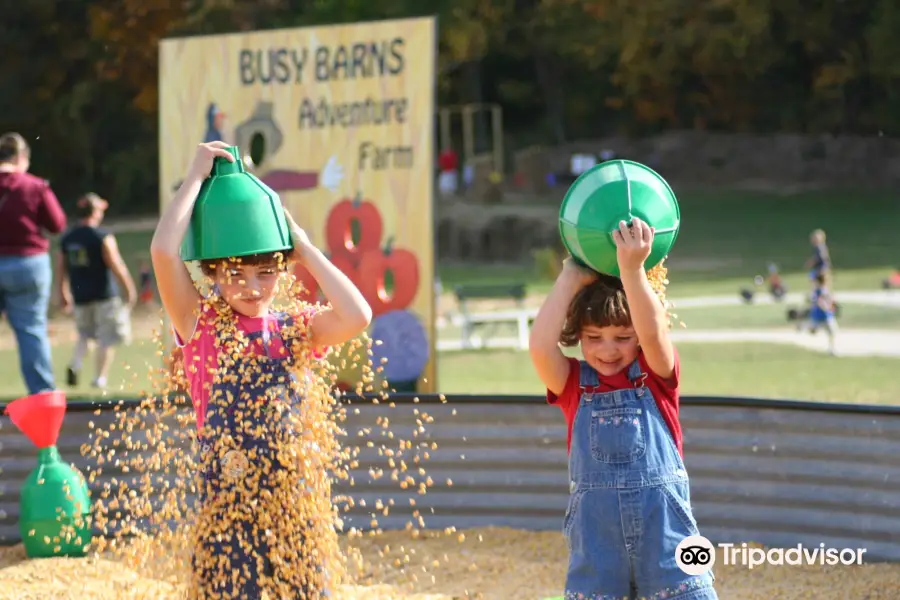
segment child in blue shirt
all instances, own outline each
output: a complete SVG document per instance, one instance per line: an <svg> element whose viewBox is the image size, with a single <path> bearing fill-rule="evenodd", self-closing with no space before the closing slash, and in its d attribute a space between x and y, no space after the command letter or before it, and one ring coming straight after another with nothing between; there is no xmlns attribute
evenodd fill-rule
<svg viewBox="0 0 900 600"><path fill-rule="evenodd" d="M820 274L815 277L815 286L811 296L811 305L807 327L811 333L816 333L820 327L824 327L828 336L829 352L832 356L836 355L835 344L835 336L838 329L836 321L834 300L827 284L827 279L824 274Z"/></svg>

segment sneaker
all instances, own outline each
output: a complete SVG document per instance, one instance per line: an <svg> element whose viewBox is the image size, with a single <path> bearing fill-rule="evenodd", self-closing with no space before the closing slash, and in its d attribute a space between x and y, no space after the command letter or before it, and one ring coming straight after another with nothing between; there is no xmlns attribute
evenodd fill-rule
<svg viewBox="0 0 900 600"><path fill-rule="evenodd" d="M96 378L92 381L92 386L95 388L102 389L106 388L107 382L105 378L98 378L100 377Z"/></svg>
<svg viewBox="0 0 900 600"><path fill-rule="evenodd" d="M69 387L74 387L78 385L78 374L75 370L68 366L67 371L67 383Z"/></svg>

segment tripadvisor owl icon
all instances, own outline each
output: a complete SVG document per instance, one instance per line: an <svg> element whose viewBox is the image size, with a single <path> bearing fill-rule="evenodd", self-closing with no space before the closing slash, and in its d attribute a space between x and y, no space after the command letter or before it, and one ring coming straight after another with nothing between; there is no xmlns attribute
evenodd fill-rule
<svg viewBox="0 0 900 600"><path fill-rule="evenodd" d="M716 555L714 545L706 538L699 535L685 537L676 547L675 556L676 561L680 569L687 574L692 575L701 575L711 570L716 562Z"/></svg>

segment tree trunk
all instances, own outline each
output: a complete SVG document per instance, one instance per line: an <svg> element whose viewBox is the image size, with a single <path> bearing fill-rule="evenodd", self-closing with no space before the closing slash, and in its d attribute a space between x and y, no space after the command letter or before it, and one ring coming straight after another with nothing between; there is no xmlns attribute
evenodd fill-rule
<svg viewBox="0 0 900 600"><path fill-rule="evenodd" d="M481 75L482 71L480 59L467 62L464 66L464 76L467 92L465 96L470 103L480 104L484 102L484 88ZM487 111L480 110L475 113L473 126L474 132L474 151L476 155L491 151L490 136L491 129Z"/></svg>
<svg viewBox="0 0 900 600"><path fill-rule="evenodd" d="M563 89L560 74L560 68L554 60L541 51L536 51L534 57L537 79L546 107L547 124L551 134L558 145L566 142L565 111Z"/></svg>

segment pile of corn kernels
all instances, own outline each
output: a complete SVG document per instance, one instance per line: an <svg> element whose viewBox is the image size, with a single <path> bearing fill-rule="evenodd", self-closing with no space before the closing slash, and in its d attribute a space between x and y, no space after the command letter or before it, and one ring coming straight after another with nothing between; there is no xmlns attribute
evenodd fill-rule
<svg viewBox="0 0 900 600"><path fill-rule="evenodd" d="M361 555L363 567L354 566L347 581L334 591L335 600L440 600L477 599L490 600L540 600L562 595L567 552L563 536L557 532L535 532L498 528L487 528L453 533L391 531L374 536L340 537L341 549L347 556ZM175 558L159 556L159 570L143 571L127 566L112 555L82 559L50 559L27 561L21 546L0 550L0 600L130 599L181 600L187 588L177 580ZM860 566L764 566L749 570L745 567L716 565L716 590L721 600L895 600L900 586L900 564L864 564Z"/></svg>

